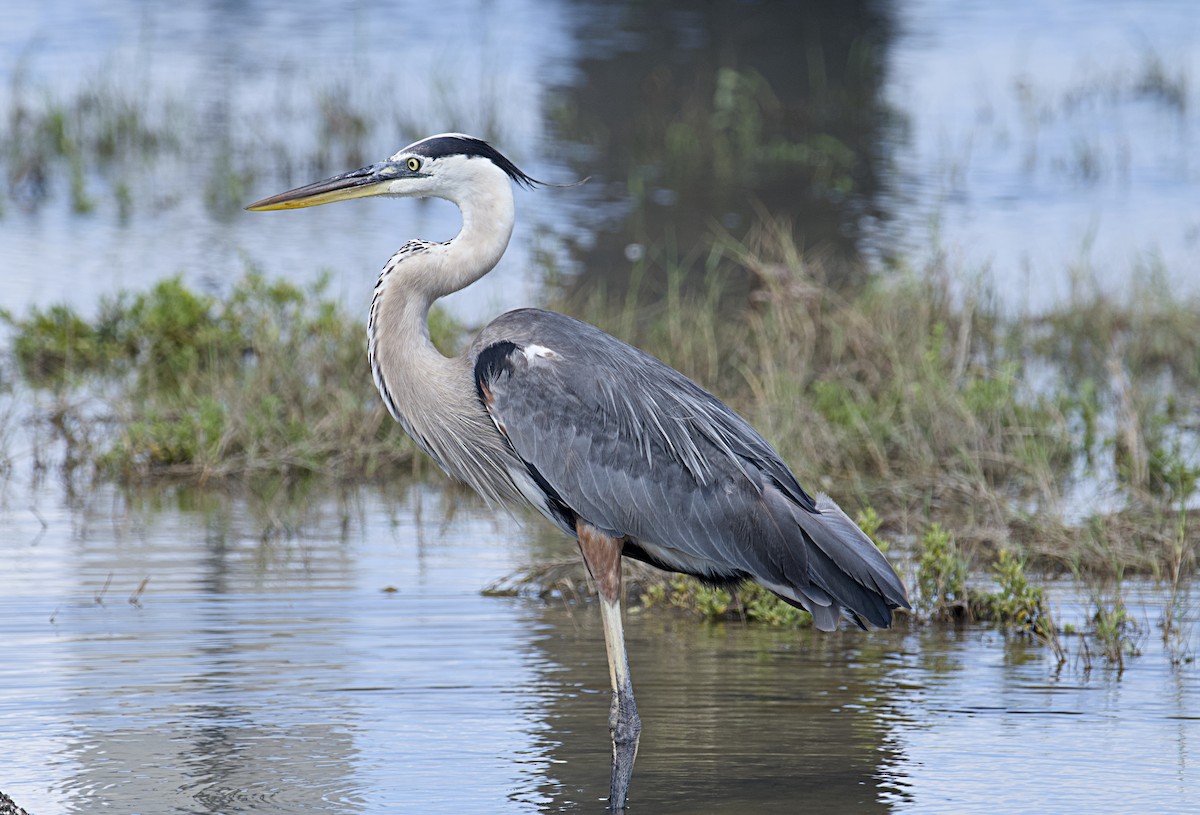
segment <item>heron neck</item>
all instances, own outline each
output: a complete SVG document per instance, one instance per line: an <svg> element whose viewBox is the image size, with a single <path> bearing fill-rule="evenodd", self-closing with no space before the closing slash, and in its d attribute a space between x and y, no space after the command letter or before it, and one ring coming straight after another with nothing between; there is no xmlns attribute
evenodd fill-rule
<svg viewBox="0 0 1200 815"><path fill-rule="evenodd" d="M439 381L450 381L449 369L457 369L459 360L447 360L431 343L427 316L432 305L438 298L463 289L493 269L506 249L514 226L515 210L510 180L499 169L495 175L476 179L464 195L447 195L461 210L462 227L457 237L445 243L411 242L394 254L381 274L372 304L369 325L369 352L381 392L391 390L394 412L405 412L405 402L418 401L427 393L414 383L439 378L431 376L435 370L443 373Z"/></svg>
<svg viewBox="0 0 1200 815"><path fill-rule="evenodd" d="M503 254L512 232L514 213L511 189L505 176L504 189L458 201L464 224L458 236L444 245L413 241L394 255L385 268L376 287L368 325L368 351L374 380L391 414L448 473L470 485L492 502L518 499L520 494L510 478L511 454L477 398L469 357L444 357L429 340L428 311L436 298L464 288L491 270Z"/></svg>
<svg viewBox="0 0 1200 815"><path fill-rule="evenodd" d="M509 243L515 220L515 211L511 182L501 173L497 172L498 178L488 177L490 183L475 183L467 194L450 199L460 208L463 227L455 238L437 247L431 259L435 259L433 277L428 283L429 304L441 297L465 288L491 271L501 259Z"/></svg>

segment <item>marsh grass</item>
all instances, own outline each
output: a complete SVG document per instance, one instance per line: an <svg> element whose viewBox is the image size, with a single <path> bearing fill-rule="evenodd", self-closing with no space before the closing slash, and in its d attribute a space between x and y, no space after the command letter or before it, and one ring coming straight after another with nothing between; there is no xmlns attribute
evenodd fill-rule
<svg viewBox="0 0 1200 815"><path fill-rule="evenodd" d="M821 263L796 251L785 225L765 222L742 241L716 232L707 253L683 259L651 251L632 287L618 296L599 290L566 296L556 305L660 356L728 401L763 432L811 489L827 491L852 510L870 508L876 533L917 541L937 523L963 545L970 565L1010 548L1040 566L1108 572L1115 563L1177 583L1194 572L1197 536L1194 504L1199 486L1200 304L1171 296L1148 278L1127 300L1091 295L1039 316L1003 316L986 290L965 285L942 266L898 270L849 291L828 285ZM281 466L322 467L351 478L376 471L382 455L411 455L378 406L365 360L363 324L325 294L322 284L307 290L250 273L223 297L190 289L177 278L109 299L92 319L60 305L5 317L13 330L10 350L25 387L61 395L56 404L70 415L73 394L86 385L105 394L116 441L93 454L104 471L132 480L160 470L226 475ZM1116 509L1070 521L1067 500L1081 479L1097 484ZM433 330L443 344L460 340L460 329L439 316ZM667 281L662 297L643 297L637 280L652 276ZM753 281L749 296L730 296L735 278Z"/></svg>
<svg viewBox="0 0 1200 815"><path fill-rule="evenodd" d="M34 209L51 196L56 188L66 185L72 210L80 215L94 211L99 204L90 182L94 173L109 172L116 178L129 180L137 165L182 150L189 127L181 108L165 99L149 101L132 85L119 84L98 78L83 83L72 93L64 96L31 87L18 72L9 90L9 103L0 126L0 155L6 174L8 196L23 206ZM121 201L122 181L115 185L115 200Z"/></svg>
<svg viewBox="0 0 1200 815"><path fill-rule="evenodd" d="M192 183L202 184L204 204L219 218L241 209L247 198L246 188L260 175L288 176L296 167L315 172L347 157L360 156L366 131L357 96L339 92L335 84L320 84L309 90L307 110L317 122L315 139L285 141L254 126L233 127L237 118L227 102L206 102L189 95L162 89L117 69L100 73L65 93L35 86L18 71L9 89L8 104L0 119L0 163L5 175L4 197L21 209L33 211L64 196L74 214L82 216L114 209L120 221L127 221L139 206L159 211L179 203L179 195L163 192L163 179L182 170ZM282 106L272 114L285 128L298 114ZM312 121L305 121L304 132L311 131Z"/></svg>
<svg viewBox="0 0 1200 815"><path fill-rule="evenodd" d="M251 271L223 297L194 291L177 278L165 279L147 292L122 294L103 303L96 317L88 319L63 306L32 310L24 317L4 316L13 331L12 355L25 381L47 409L31 420L44 423L64 450L64 468L131 484L166 475L196 481L277 472L355 479L419 467L412 445L395 428L374 391L365 355L365 326L324 293L324 281L306 289L283 282L270 282ZM438 312L432 325L438 342L452 343L460 329Z"/></svg>

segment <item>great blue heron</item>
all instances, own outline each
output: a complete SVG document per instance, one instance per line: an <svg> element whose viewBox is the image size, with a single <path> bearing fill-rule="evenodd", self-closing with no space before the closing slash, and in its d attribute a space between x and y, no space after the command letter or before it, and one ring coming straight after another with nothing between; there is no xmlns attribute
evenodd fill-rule
<svg viewBox="0 0 1200 815"><path fill-rule="evenodd" d="M459 206L463 229L448 242L409 241L388 260L376 283L368 325L368 350L374 381L391 415L448 474L468 484L491 503L527 502L576 540L599 595L613 695L609 718L613 752L609 806L623 810L640 730L625 650L619 601L623 555L720 585L753 578L787 602L810 611L817 629L834 630L843 611L862 628L890 626L893 608L908 607L905 590L891 566L867 536L826 495L809 496L772 447L746 421L699 386L659 360L583 322L546 310L520 309L503 314L483 329L465 354L447 359L431 344L427 319L431 303L478 280L495 266L506 249L515 221L513 185L541 185L484 141L461 134L441 134L410 144L387 160L264 199L247 208L256 211L296 208L367 196L443 197Z"/></svg>

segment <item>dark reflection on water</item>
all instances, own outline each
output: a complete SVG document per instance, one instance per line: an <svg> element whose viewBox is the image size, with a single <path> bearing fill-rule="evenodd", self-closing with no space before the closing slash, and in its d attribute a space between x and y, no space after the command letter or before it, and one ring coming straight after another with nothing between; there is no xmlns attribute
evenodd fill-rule
<svg viewBox="0 0 1200 815"><path fill-rule="evenodd" d="M597 608L480 596L483 587L527 557L531 533L461 497L425 490L387 496L367 490L327 500L309 493L300 508L229 495L175 493L132 499L102 488L80 501L11 485L0 511L5 592L0 597L0 788L32 812L339 813L602 812L608 783L608 678ZM1200 777L1200 675L1193 664L1172 669L1153 635L1123 673L1070 666L1056 675L1045 648L981 628L822 633L711 625L646 611L628 616L626 633L644 730L630 797L630 812L957 812L977 809L1032 813L1190 810ZM1163 598L1129 592L1130 612L1148 632ZM1064 587L1058 608L1078 619L1087 612ZM1198 621L1191 610L1182 622L1193 633Z"/></svg>
<svg viewBox="0 0 1200 815"><path fill-rule="evenodd" d="M580 192L594 201L587 246L579 247L582 282L622 283L631 266L627 253L629 243L667 245L670 259L686 265L702 259L691 253L718 222L738 236L765 211L793 227L798 245L853 261L870 248L864 238L886 214L878 204L890 117L883 103L884 57L893 32L889 5L878 3L723 2L579 3L576 15L580 46L571 83L554 91L550 125L578 176L593 176L592 186ZM838 264L842 275L856 264Z"/></svg>
<svg viewBox="0 0 1200 815"><path fill-rule="evenodd" d="M709 812L793 813L801 806L840 812L883 812L889 808L880 798L890 783L881 776L881 766L897 761L888 739L889 726L897 719L879 682L896 660L890 653L902 643L895 632L867 637L849 631L832 635L748 628L740 624L698 625L690 620L635 615L628 621L626 634L643 730L630 798L630 810L660 813ZM544 610L541 618L552 625L533 645L545 652L561 694L551 698L543 713L554 728L547 731L554 778L543 790L559 806L587 811L607 785L607 673L599 621L593 609L571 610L552 607Z"/></svg>
<svg viewBox="0 0 1200 815"><path fill-rule="evenodd" d="M1190 812L1200 773L1200 678L1194 666L1172 669L1150 639L1141 643L1146 652L1119 676L1112 670L1069 667L1057 673L1042 646L983 627L913 629L869 634L767 631L734 624L710 626L637 614L627 624L631 663L645 727L629 805L653 812L793 812L803 809L839 812L964 812L986 807L997 812ZM556 691L544 707L548 755L555 761L544 789L555 810L592 811L606 784L606 669L597 614L551 605L540 616L553 626L531 644L546 653ZM1152 592L1142 597L1134 617L1150 618L1163 598ZM1082 610L1064 601L1064 615Z"/></svg>

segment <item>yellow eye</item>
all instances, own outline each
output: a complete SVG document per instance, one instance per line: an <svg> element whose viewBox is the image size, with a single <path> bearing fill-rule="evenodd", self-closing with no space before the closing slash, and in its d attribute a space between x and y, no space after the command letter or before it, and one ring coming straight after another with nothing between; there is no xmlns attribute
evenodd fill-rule
<svg viewBox="0 0 1200 815"><path fill-rule="evenodd" d="M407 167L411 172L415 172L419 170L421 166L421 163L419 159L410 157L407 161Z"/></svg>

